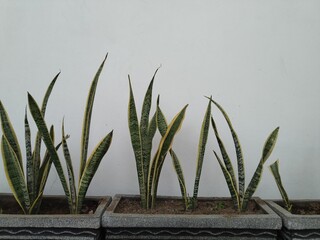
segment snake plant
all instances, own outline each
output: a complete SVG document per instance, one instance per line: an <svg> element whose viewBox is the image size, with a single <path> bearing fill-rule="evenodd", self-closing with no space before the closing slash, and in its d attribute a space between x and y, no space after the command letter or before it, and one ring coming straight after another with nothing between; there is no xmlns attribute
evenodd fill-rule
<svg viewBox="0 0 320 240"><path fill-rule="evenodd" d="M204 118L202 122L198 146L197 162L196 175L194 185L193 196L189 198L187 191L182 168L181 167L180 161L177 155L172 148L169 150L173 163L174 168L178 177L181 193L182 197L184 201L185 207L188 210L193 209L197 206L197 202L199 186L202 168L204 157L208 135L210 123L211 111L211 102L210 99L207 107ZM163 113L159 106L159 101L158 99L157 110L157 120L159 131L163 137L167 129L167 123Z"/></svg>
<svg viewBox="0 0 320 240"><path fill-rule="evenodd" d="M284 187L282 183L281 178L279 171L279 160L278 160L274 162L274 163L269 166L270 171L271 171L276 183L279 190L282 198L285 204L285 207L290 213L292 209L292 205L289 199Z"/></svg>
<svg viewBox="0 0 320 240"><path fill-rule="evenodd" d="M0 111L1 125L3 134L1 140L1 149L6 177L12 192L17 202L25 214L33 214L38 213L42 199L44 188L45 187L52 162L51 158L47 150L42 160L40 155L41 149L41 136L40 132L37 133L33 151L32 149L31 138L31 133L26 110L24 119L25 133L26 165L26 169L24 171L20 145L9 117L3 105L0 100ZM60 73L58 73L50 84L45 94L40 112L43 118L45 115L48 100L57 79ZM54 143L54 129L52 125L49 135ZM54 148L57 149L60 147L61 143Z"/></svg>
<svg viewBox="0 0 320 240"><path fill-rule="evenodd" d="M71 157L66 139L67 139L64 130L64 123L62 123L62 141L63 151L67 167L68 177L68 182L67 182L61 163L59 156L54 145L45 121L44 120L40 110L36 102L30 94L28 95L28 99L30 111L51 157L56 169L68 201L70 213L77 214L81 212L82 206L89 186L97 170L102 159L109 149L112 139L113 131L106 135L98 144L89 157L88 156L88 149L89 137L91 118L95 94L99 77L107 57L106 56L99 68L91 84L87 100L83 123L81 146L80 169L79 176L78 189L76 186L74 174Z"/></svg>
<svg viewBox="0 0 320 240"><path fill-rule="evenodd" d="M148 209L153 208L155 205L160 174L166 156L172 145L175 136L182 124L184 118L187 105L176 115L164 131L157 150L151 161L152 141L158 128L159 118L157 121L158 109L156 111L150 120L149 120L152 101L152 92L154 79L158 70L157 68L146 92L143 103L140 122L139 124L131 81L129 75L129 85L130 91L128 109L128 122L132 146L134 152L138 177L141 205L143 208Z"/></svg>
<svg viewBox="0 0 320 240"><path fill-rule="evenodd" d="M243 156L241 146L237 135L226 112L224 110L217 102L211 99L211 102L219 109L226 121L230 130L233 140L237 159L238 175L238 182L237 182L233 166L231 161L220 136L215 122L213 118L211 118L212 126L219 146L223 161L214 150L214 154L221 168L228 186L234 206L238 211L244 211L248 208L248 203L255 191L260 181L262 174L264 164L272 152L276 142L278 134L279 127L272 131L272 132L268 137L264 145L261 158L259 162L255 172L249 184L245 190L245 173Z"/></svg>

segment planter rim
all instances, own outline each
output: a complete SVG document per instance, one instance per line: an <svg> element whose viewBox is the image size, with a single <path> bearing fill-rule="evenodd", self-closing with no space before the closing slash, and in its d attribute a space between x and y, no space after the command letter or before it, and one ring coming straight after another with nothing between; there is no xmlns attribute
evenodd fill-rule
<svg viewBox="0 0 320 240"><path fill-rule="evenodd" d="M17 214L0 214L0 226L10 228L23 228L27 227L42 228L78 228L97 229L101 227L101 217L103 213L106 208L110 203L112 199L110 196L90 196L85 199L96 200L100 200L100 202L93 214L35 214L31 215ZM65 195L47 195L49 196L44 196L44 198L65 198ZM0 197L8 196L6 197L13 196L10 194L0 194Z"/></svg>
<svg viewBox="0 0 320 240"><path fill-rule="evenodd" d="M266 203L282 218L283 224L286 228L290 230L291 229L301 230L308 229L320 229L320 215L305 215L293 214L288 211L284 208L280 206L277 202L282 202L282 200L267 200ZM313 202L319 202L320 200L310 199L301 199L297 200L293 200L291 201L292 203Z"/></svg>
<svg viewBox="0 0 320 240"><path fill-rule="evenodd" d="M157 228L161 227L190 228L232 228L241 229L245 228L264 229L280 229L282 225L281 222L281 218L263 201L257 197L252 198L267 214L226 215L213 214L211 215L185 214L141 214L115 213L114 211L122 197L131 198L139 197L139 195L128 195L126 194L122 195L118 194L113 197L113 200L102 216L102 227L153 227ZM180 198L178 197L168 197L160 196L157 198ZM199 199L213 199L215 198L210 198L199 197ZM231 199L229 198L218 198L221 199Z"/></svg>

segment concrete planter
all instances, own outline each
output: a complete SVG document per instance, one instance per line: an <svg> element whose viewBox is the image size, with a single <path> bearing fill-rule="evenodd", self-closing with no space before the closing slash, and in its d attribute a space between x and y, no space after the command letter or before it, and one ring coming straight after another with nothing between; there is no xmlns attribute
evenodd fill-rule
<svg viewBox="0 0 320 240"><path fill-rule="evenodd" d="M45 214L34 215L0 214L0 239L64 239L91 240L102 239L101 222L101 216L108 205L111 201L111 197L89 197L86 199L101 201L93 214L80 214L76 215L72 214L54 215L56 214L44 215ZM1 195L0 197L1 204L11 197L13 196L7 196ZM50 198L65 198L63 197L46 197L43 199Z"/></svg>
<svg viewBox="0 0 320 240"><path fill-rule="evenodd" d="M102 217L102 225L106 232L105 239L204 239L276 239L277 235L277 231L281 228L281 219L276 213L259 198L254 199L259 206L264 210L266 214L254 215L229 215L225 216L221 215L194 215L186 214L182 215L150 214L132 214L114 213L119 202L122 197L139 197L130 195L116 195L111 203Z"/></svg>
<svg viewBox="0 0 320 240"><path fill-rule="evenodd" d="M282 218L283 226L280 232L281 239L320 239L320 215L302 215L292 214L278 204L277 205L277 201L267 201L271 208ZM306 202L316 202L313 200L297 200L292 202L292 204L302 204Z"/></svg>

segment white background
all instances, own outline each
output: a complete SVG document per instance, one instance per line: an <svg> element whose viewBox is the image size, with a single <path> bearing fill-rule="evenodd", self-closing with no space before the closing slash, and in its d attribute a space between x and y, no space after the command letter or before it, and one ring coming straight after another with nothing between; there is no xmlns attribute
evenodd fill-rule
<svg viewBox="0 0 320 240"><path fill-rule="evenodd" d="M267 166L279 158L282 177L290 198L320 198L320 111L319 104L320 80L320 1L277 0L261 1L257 0L231 1L226 0L206 1L177 0L145 1L140 0L100 1L67 0L45 1L11 1L1 0L0 5L0 98L9 114L23 149L24 143L23 121L28 91L40 102L50 81L61 69L61 74L50 99L46 117L48 124L55 124L57 140L61 138L61 120L65 117L66 130L71 136L69 143L76 173L79 169L80 141L83 113L87 94L92 78L107 52L109 56L99 82L93 112L90 145L91 151L105 134L114 129L114 138L111 148L103 160L89 189L88 195L112 195L118 193L138 193L137 178L127 123L128 84L127 75L131 77L139 113L145 91L156 68L161 65L154 86L154 106L157 94L161 94L161 106L169 121L185 104L189 104L183 126L174 143L174 148L181 160L189 192L192 193L196 162L197 148L200 128L207 102L204 96L211 96L223 106L229 115L241 141L245 159L247 184L257 166L265 139L275 127L280 126L278 142L270 158L266 163L262 179L255 195L265 198L280 198L279 192ZM200 186L200 196L230 196L227 187L212 150L219 150L211 128ZM167 158L160 180L159 195L179 195L179 186L169 158ZM233 153L233 143L225 123L217 109L213 108L220 132L229 151ZM46 189L45 194L63 194L62 186L53 167ZM0 167L0 192L10 192L1 162ZM154 147L159 143L156 137ZM35 133L33 123L33 138Z"/></svg>

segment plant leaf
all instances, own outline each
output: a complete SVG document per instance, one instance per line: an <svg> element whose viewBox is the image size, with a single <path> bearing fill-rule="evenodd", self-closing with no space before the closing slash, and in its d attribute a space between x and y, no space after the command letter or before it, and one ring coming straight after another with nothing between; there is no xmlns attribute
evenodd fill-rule
<svg viewBox="0 0 320 240"><path fill-rule="evenodd" d="M27 184L30 200L32 203L35 199L35 181L33 161L32 155L31 138L31 134L28 120L27 115L27 108L25 111L25 120L24 118L25 126L25 136L26 156L26 170Z"/></svg>
<svg viewBox="0 0 320 240"><path fill-rule="evenodd" d="M204 157L209 130L211 113L211 101L209 101L205 114L202 124L200 134L198 148L197 164L195 181L194 186L193 199L196 200L198 195L199 186L202 168Z"/></svg>
<svg viewBox="0 0 320 240"><path fill-rule="evenodd" d="M181 192L181 194L185 204L185 208L188 209L189 207L189 200L186 189L186 186L183 174L183 170L182 170L180 162L175 152L171 149L170 148L169 152L171 156L173 164L173 166L176 172ZM164 136L168 128L166 120L162 111L159 105L159 97L158 95L157 104L157 108L156 115L158 128L160 133L162 137Z"/></svg>
<svg viewBox="0 0 320 240"><path fill-rule="evenodd" d="M212 102L216 105L223 115L229 127L234 143L237 159L238 174L239 188L239 197L242 198L243 198L244 193L245 189L245 172L243 156L241 147L240 142L238 138L237 134L233 128L232 124L227 114L222 107L218 103L211 99Z"/></svg>
<svg viewBox="0 0 320 240"><path fill-rule="evenodd" d="M136 107L133 92L131 83L130 78L130 76L128 76L129 80L129 87L130 91L128 109L128 122L131 140L132 145L135 157L138 177L139 186L141 202L143 208L147 208L147 190L145 186L146 186L146 176L144 176L145 171L144 170L144 164L142 154L142 147L140 131L139 123L137 115Z"/></svg>
<svg viewBox="0 0 320 240"><path fill-rule="evenodd" d="M32 96L28 93L28 98L29 108L34 120L46 146L49 152L53 162L55 166L60 180L66 196L68 200L70 211L72 210L72 202L70 198L70 193L61 164L60 160L53 143L47 127L40 110L37 104Z"/></svg>
<svg viewBox="0 0 320 240"><path fill-rule="evenodd" d="M33 172L35 181L34 182L34 188L35 196L39 189L36 188L40 185L40 184L41 183L37 182L39 178L39 171L41 163L41 159L40 155L41 151L41 136L39 132L37 132L34 149L32 159L33 157ZM45 117L46 110L48 101L51 94L54 86L61 72L57 73L49 85L46 91L42 102L41 111L43 118Z"/></svg>
<svg viewBox="0 0 320 240"><path fill-rule="evenodd" d="M214 130L215 135L219 146L220 150L225 166L225 167L229 174L230 174L232 183L236 190L237 192L237 183L234 172L233 168L232 163L226 150L224 146L224 144L219 135L218 130L215 123L214 119L211 116L211 123ZM237 196L238 198L238 193Z"/></svg>
<svg viewBox="0 0 320 240"><path fill-rule="evenodd" d="M275 145L278 135L279 127L277 127L268 137L266 141L263 149L262 156L255 172L248 186L244 196L241 208L243 212L247 209L248 203L255 191L260 181L263 169L263 165L270 155Z"/></svg>
<svg viewBox="0 0 320 240"><path fill-rule="evenodd" d="M92 82L89 92L88 96L84 115L82 132L81 145L81 154L80 169L79 176L82 176L84 169L86 165L88 148L90 129L90 127L92 112L94 101L97 85L99 78L103 68L105 62L107 58L108 54L107 54L104 59L99 68Z"/></svg>
<svg viewBox="0 0 320 240"><path fill-rule="evenodd" d="M282 198L285 204L286 209L290 212L291 212L292 208L292 204L291 204L286 191L282 183L281 177L279 171L279 160L278 160L274 162L274 163L269 166L270 171L271 171L276 183L279 190Z"/></svg>
<svg viewBox="0 0 320 240"><path fill-rule="evenodd" d="M112 131L100 142L92 153L88 160L82 176L79 182L79 186L77 208L77 213L80 213L85 196L91 181L97 170L102 159L107 152L110 146L112 141L113 131Z"/></svg>
<svg viewBox="0 0 320 240"><path fill-rule="evenodd" d="M173 119L169 125L165 135L163 136L161 140L158 148L158 152L155 161L155 172L153 176L153 184L152 203L152 207L154 207L156 197L159 178L162 166L166 155L169 150L170 149L173 142L174 137L181 127L182 123L184 119L186 109L188 105L186 105Z"/></svg>
<svg viewBox="0 0 320 240"><path fill-rule="evenodd" d="M162 137L165 135L168 127L167 124L167 122L163 113L159 105L159 97L158 95L157 104L157 112L156 110L157 125L158 129Z"/></svg>
<svg viewBox="0 0 320 240"><path fill-rule="evenodd" d="M233 182L232 177L223 164L221 160L215 151L214 152L215 156L218 161L219 164L221 168L223 173L229 190L231 197L232 200L235 208L236 209L240 210L239 205L240 207L239 199L239 195L238 195L236 187Z"/></svg>
<svg viewBox="0 0 320 240"><path fill-rule="evenodd" d="M27 186L24 179L24 175L19 164L19 161L14 151L6 137L3 134L1 141L1 147L4 166L5 173L10 187L16 200L24 212L25 213L27 213L29 208L30 208L30 201Z"/></svg>
<svg viewBox="0 0 320 240"><path fill-rule="evenodd" d="M32 203L32 204L28 212L28 214L38 214L40 205L41 205L43 194L43 192L39 192L38 195Z"/></svg>
<svg viewBox="0 0 320 240"><path fill-rule="evenodd" d="M21 171L23 172L23 170L22 157L19 143L13 127L8 115L1 101L0 102L0 115L2 130L7 140L15 154L17 158L18 162L20 166Z"/></svg>
<svg viewBox="0 0 320 240"><path fill-rule="evenodd" d="M153 87L154 79L158 70L159 69L157 69L154 74L152 79L147 89L144 99L142 107L140 123L140 131L141 147L141 151L143 166L143 175L145 180L149 173L149 167L151 154L152 142L152 134L150 137L149 132L149 118L152 100L152 91ZM147 189L148 185L147 181L144 181L144 188Z"/></svg>
<svg viewBox="0 0 320 240"><path fill-rule="evenodd" d="M64 127L64 121L63 119L62 128L62 142L63 152L65 159L67 167L68 176L70 192L72 204L72 213L76 213L76 208L77 196L75 182L74 173L73 169L72 162L66 138Z"/></svg>
<svg viewBox="0 0 320 240"><path fill-rule="evenodd" d="M170 148L169 152L171 156L173 164L173 166L176 172L178 179L181 192L182 197L184 201L185 207L187 210L189 207L189 201L185 183L183 171L179 160L175 152L171 149Z"/></svg>

